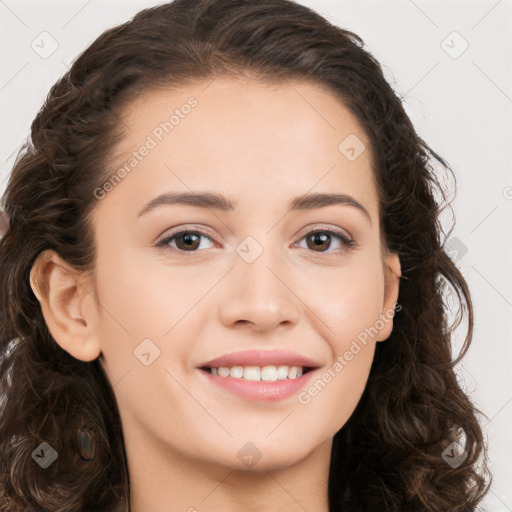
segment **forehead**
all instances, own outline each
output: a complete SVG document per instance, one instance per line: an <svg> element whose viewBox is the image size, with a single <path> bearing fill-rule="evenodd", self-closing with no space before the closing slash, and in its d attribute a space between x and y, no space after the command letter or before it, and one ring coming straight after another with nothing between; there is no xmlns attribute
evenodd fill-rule
<svg viewBox="0 0 512 512"><path fill-rule="evenodd" d="M372 157L367 137L357 120L343 103L330 91L320 85L302 81L264 82L248 79L218 77L213 80L193 83L174 88L148 90L126 105L121 116L125 135L113 151L109 168L113 171L123 166L127 169L126 176L111 194L129 193L136 204L141 196L147 198L165 190L219 190L234 198L244 197L256 203L270 200L279 201L283 194L294 196L308 192L336 191L365 197L369 210L377 208L377 197L373 182Z"/></svg>

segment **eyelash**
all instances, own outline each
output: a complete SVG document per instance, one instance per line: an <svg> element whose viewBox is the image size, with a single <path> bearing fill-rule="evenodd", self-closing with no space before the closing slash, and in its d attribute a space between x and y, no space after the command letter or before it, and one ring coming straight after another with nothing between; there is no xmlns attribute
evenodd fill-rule
<svg viewBox="0 0 512 512"><path fill-rule="evenodd" d="M337 230L330 228L317 228L304 235L300 240L300 241L308 237L318 233L326 233L339 239L342 244L348 249L354 249L358 247L357 243L345 234ZM191 234L203 236L207 238L214 243L214 241L210 235L200 230L192 229L178 231L166 237L156 244L156 247L169 248L169 243L179 235L187 234ZM200 252L200 250L187 251L173 247L170 249L183 253L189 253ZM311 251L321 254L329 254L335 251Z"/></svg>

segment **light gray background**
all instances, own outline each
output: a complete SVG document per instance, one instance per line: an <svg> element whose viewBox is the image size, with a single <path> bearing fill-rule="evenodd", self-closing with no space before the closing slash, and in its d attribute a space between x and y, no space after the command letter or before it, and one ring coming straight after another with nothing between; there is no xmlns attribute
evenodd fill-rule
<svg viewBox="0 0 512 512"><path fill-rule="evenodd" d="M457 195L453 203L457 223L450 244L459 248L458 265L470 284L476 313L473 346L457 371L475 403L491 420L482 422L489 443L495 481L482 509L493 512L512 511L512 490L510 484L512 473L512 330L511 213L512 207L511 138L512 98L511 62L512 0L470 1L446 1L408 0L386 1L301 0L303 4L315 9L336 24L359 34L382 65L395 90L405 95L405 107L419 133L434 150L447 159L457 178ZM149 0L108 0L26 1L0 0L1 73L0 77L1 135L0 193L4 191L6 177L14 162L19 146L28 135L31 121L41 106L51 86L66 70L74 58L105 29L125 21L142 8L158 4ZM40 56L32 47L39 48L39 53L50 52L53 43L59 45L52 54ZM461 345L461 330L453 345L456 354ZM449 216L444 216L445 225L450 222Z"/></svg>

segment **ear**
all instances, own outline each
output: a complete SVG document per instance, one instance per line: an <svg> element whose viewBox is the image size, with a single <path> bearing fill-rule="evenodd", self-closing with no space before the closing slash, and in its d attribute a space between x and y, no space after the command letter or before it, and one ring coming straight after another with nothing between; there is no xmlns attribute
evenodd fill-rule
<svg viewBox="0 0 512 512"><path fill-rule="evenodd" d="M378 337L375 341L384 341L390 336L393 326L393 317L395 312L395 308L398 298L401 273L401 267L398 254L394 253L388 253L385 258L384 264L385 282L385 286L381 319L379 323L379 332Z"/></svg>
<svg viewBox="0 0 512 512"><path fill-rule="evenodd" d="M101 347L98 336L98 313L94 297L88 290L92 290L88 275L73 268L68 264L53 250L45 250L36 258L30 273L30 285L40 304L45 321L52 336L59 345L75 358L85 361L91 361L97 358L101 352Z"/></svg>

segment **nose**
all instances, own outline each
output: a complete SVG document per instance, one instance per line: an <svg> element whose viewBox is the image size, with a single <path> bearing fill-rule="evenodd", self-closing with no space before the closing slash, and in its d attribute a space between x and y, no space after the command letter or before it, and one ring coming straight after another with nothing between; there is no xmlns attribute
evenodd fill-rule
<svg viewBox="0 0 512 512"><path fill-rule="evenodd" d="M268 251L264 251L255 261L249 263L239 256L235 258L234 267L227 275L225 285L222 289L224 296L219 302L219 314L221 322L228 328L238 325L245 325L256 331L271 331L282 325L292 326L298 323L302 315L301 302L291 281L290 272L285 271L284 264L278 265L275 259L268 257Z"/></svg>

